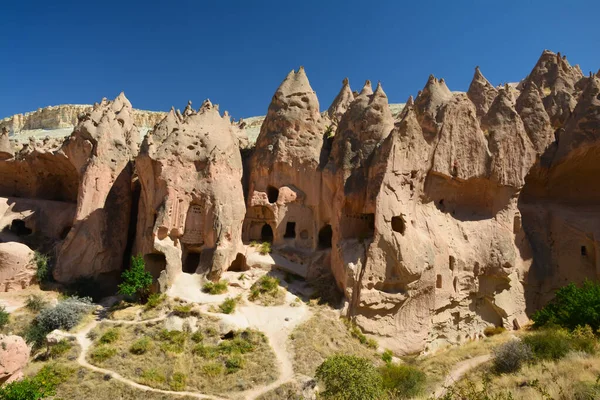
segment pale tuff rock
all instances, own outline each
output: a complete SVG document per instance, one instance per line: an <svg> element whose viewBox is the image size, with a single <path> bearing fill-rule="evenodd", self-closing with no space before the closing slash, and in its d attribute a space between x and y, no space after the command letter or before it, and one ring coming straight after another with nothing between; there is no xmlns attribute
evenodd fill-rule
<svg viewBox="0 0 600 400"><path fill-rule="evenodd" d="M129 220L132 199L131 182L133 170L131 162L137 153L139 133L133 122L133 107L122 92L113 102L105 99L90 112L83 116L71 135L64 143L60 152L65 154L77 173L79 184L77 195L77 209L72 228L62 243L53 273L56 280L62 282L71 281L79 277L94 276L120 270L123 260L123 253L127 243ZM78 264L77 270L71 267Z"/></svg>
<svg viewBox="0 0 600 400"><path fill-rule="evenodd" d="M525 129L537 153L541 155L554 140L554 131L551 126L550 119L544 107L539 89L533 81L524 85L523 90L517 100L515 108L522 120Z"/></svg>
<svg viewBox="0 0 600 400"><path fill-rule="evenodd" d="M23 370L29 361L30 350L25 341L22 337L14 335L9 336L5 335L0 335L0 385L22 379L23 377Z"/></svg>
<svg viewBox="0 0 600 400"><path fill-rule="evenodd" d="M419 122L428 141L432 141L439 131L440 125L436 118L441 106L452 98L452 94L446 85L443 79L438 80L431 74L424 89L420 92L415 100L415 108Z"/></svg>
<svg viewBox="0 0 600 400"><path fill-rule="evenodd" d="M497 95L498 91L483 75L478 67L476 67L474 76L467 92L467 95L476 107L477 113L477 117L480 119L487 113L494 99Z"/></svg>
<svg viewBox="0 0 600 400"><path fill-rule="evenodd" d="M0 133L0 160L5 160L14 157L14 150L12 145L9 140L8 131L4 126Z"/></svg>
<svg viewBox="0 0 600 400"><path fill-rule="evenodd" d="M341 89L329 108L326 113L329 119L332 121L333 125L337 125L341 119L344 114L347 110L354 99L349 83L348 78L345 78Z"/></svg>
<svg viewBox="0 0 600 400"><path fill-rule="evenodd" d="M36 266L33 262L33 251L24 244L15 242L0 243L0 292L5 292L23 289L30 285L34 280L36 270Z"/></svg>
<svg viewBox="0 0 600 400"><path fill-rule="evenodd" d="M146 136L136 162L136 168L141 188L137 226L135 252L143 255L147 265L163 291L172 284L176 277L183 272L202 274L210 278L217 277L233 263L241 250L241 230L245 209L241 182L242 172L242 163L234 128L229 119L220 115L217 109L207 99L196 113L190 107L182 114L172 111Z"/></svg>

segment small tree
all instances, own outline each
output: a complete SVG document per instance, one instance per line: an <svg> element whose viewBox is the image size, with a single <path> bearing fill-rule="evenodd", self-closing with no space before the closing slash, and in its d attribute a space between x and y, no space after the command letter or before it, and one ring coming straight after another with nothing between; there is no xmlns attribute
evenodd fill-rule
<svg viewBox="0 0 600 400"><path fill-rule="evenodd" d="M316 378L325 385L325 390L321 394L325 399L354 400L372 400L381 398L383 391L382 378L369 360L351 355L335 355L326 359L317 369L316 374Z"/></svg>
<svg viewBox="0 0 600 400"><path fill-rule="evenodd" d="M122 278L122 282L119 286L119 293L128 296L136 296L142 299L148 295L153 281L152 275L147 271L145 269L145 265L142 255L132 257L131 267L123 272L121 276Z"/></svg>

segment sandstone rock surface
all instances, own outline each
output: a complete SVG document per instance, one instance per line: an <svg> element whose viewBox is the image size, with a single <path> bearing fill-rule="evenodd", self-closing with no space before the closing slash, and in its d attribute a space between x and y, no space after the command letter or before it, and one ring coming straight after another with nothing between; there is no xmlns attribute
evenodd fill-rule
<svg viewBox="0 0 600 400"><path fill-rule="evenodd" d="M23 369L27 364L29 357L30 351L24 339L19 336L13 335L12 336L0 335L0 384L7 383L21 379L23 376Z"/></svg>

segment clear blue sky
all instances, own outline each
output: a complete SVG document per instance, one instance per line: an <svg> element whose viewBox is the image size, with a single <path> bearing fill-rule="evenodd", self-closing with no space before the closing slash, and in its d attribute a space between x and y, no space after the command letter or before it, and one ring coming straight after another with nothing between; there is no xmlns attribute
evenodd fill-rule
<svg viewBox="0 0 600 400"><path fill-rule="evenodd" d="M600 69L599 0L575 1L480 0L408 1L299 0L295 1L200 1L48 1L4 0L0 6L1 23L0 44L0 118L50 105L69 103L92 103L104 97L113 98L123 90L136 108L167 111L172 105L182 109L190 98L198 108L204 98L209 98L237 118L264 114L276 88L290 70L303 64L324 110L341 87L342 78L348 76L353 89L360 89L365 79L380 80L391 102L402 102L423 87L430 73L445 78L451 90L467 90L476 64L493 84L518 81L529 73L544 48L565 53L572 64L580 64L585 74Z"/></svg>

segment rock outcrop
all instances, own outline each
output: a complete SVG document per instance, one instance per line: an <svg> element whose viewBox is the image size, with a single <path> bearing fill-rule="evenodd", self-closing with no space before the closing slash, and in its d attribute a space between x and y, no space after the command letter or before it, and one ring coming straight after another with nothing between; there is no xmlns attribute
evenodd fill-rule
<svg viewBox="0 0 600 400"><path fill-rule="evenodd" d="M219 278L226 270L246 270L250 241L272 242L274 265L310 279L330 274L345 298L344 313L367 333L377 337L382 346L403 353L422 352L480 337L489 324L516 330L565 283L598 278L600 189L593 183L600 170L600 76L585 76L560 55L545 51L531 73L522 82L494 87L477 68L468 92L451 92L444 80L431 76L414 101L411 96L402 110L389 104L381 83L374 90L368 80L359 94L352 91L347 78L331 106L324 112L303 68L289 73L274 94L266 116L233 123L207 100L196 112L190 102L182 113L171 109L146 137L137 156L135 113L124 96L98 105L82 117L67 141L33 138L18 149L5 133L0 138L0 220L3 242L27 242L35 232L59 249L55 278L64 283L83 276L99 277L119 271L131 254L142 254L157 283L156 290L166 290L171 284ZM246 134L261 127L254 147ZM0 284L14 278L0 276Z"/></svg>
<svg viewBox="0 0 600 400"><path fill-rule="evenodd" d="M24 339L19 336L11 335L13 336L0 335L0 385L18 380L23 377L23 371L29 359L30 350Z"/></svg>
<svg viewBox="0 0 600 400"><path fill-rule="evenodd" d="M0 286L0 292L6 292L23 289L30 285L34 280L36 269L33 259L33 251L24 244L17 242L2 242L0 245L0 282L3 286Z"/></svg>
<svg viewBox="0 0 600 400"><path fill-rule="evenodd" d="M163 291L170 286L178 275L184 272L201 274L210 278L218 278L220 274L244 257L241 239L241 230L245 212L244 197L241 183L242 165L237 128L231 124L229 117L220 115L218 109L207 100L196 113L190 106L182 114L173 110L146 136L136 162L136 169L141 187L137 226L135 253L143 255L147 265Z"/></svg>

